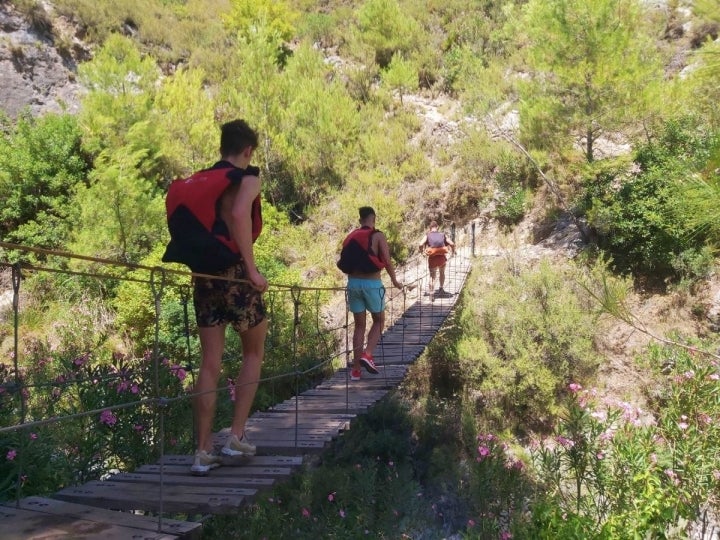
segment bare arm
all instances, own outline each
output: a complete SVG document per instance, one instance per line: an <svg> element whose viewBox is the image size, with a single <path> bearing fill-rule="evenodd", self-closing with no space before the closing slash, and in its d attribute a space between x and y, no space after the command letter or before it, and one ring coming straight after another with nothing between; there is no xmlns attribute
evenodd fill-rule
<svg viewBox="0 0 720 540"><path fill-rule="evenodd" d="M427 234L423 235L422 240L418 243L418 247L420 252L423 253L425 248L427 245Z"/></svg>
<svg viewBox="0 0 720 540"><path fill-rule="evenodd" d="M452 252L454 253L455 251L455 243L447 237L447 234L445 237L445 243L450 247Z"/></svg>
<svg viewBox="0 0 720 540"><path fill-rule="evenodd" d="M392 282L395 287L402 289L403 285L397 280L394 267L391 260L389 248L387 241L383 233L379 233L374 236L373 240L377 241L376 252L381 260L386 264L386 270L391 279Z"/></svg>
<svg viewBox="0 0 720 540"><path fill-rule="evenodd" d="M231 236L236 243L247 268L248 278L253 286L259 290L266 291L268 284L266 278L259 273L254 260L252 237L252 206L253 202L260 192L260 179L256 176L244 176L232 201L231 216L229 225Z"/></svg>

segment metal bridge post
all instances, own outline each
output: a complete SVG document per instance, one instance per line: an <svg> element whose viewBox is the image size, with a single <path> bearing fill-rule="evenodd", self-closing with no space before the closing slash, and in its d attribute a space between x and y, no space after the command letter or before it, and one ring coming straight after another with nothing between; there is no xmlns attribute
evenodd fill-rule
<svg viewBox="0 0 720 540"><path fill-rule="evenodd" d="M471 253L474 258L475 256L475 232L476 224L474 220L471 224Z"/></svg>

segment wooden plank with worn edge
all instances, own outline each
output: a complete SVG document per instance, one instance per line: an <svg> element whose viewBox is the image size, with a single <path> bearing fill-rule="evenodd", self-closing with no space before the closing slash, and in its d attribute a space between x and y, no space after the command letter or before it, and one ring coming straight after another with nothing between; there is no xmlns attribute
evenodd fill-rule
<svg viewBox="0 0 720 540"><path fill-rule="evenodd" d="M176 540L178 536L160 533L108 523L87 520L74 517L14 508L6 506L0 506L0 520L3 540L53 540L57 539L78 540L87 540L101 538L105 540L125 540L129 539L146 540Z"/></svg>
<svg viewBox="0 0 720 540"><path fill-rule="evenodd" d="M241 494L244 490L250 497L256 493L256 489L230 488L215 488L188 486L165 486L161 500L159 486L152 484L136 484L112 482L90 482L82 486L66 488L59 491L54 497L63 500L118 510L141 510L160 511L178 513L206 513L211 514L226 513L237 510L245 502L246 494Z"/></svg>
<svg viewBox="0 0 720 540"><path fill-rule="evenodd" d="M188 540L195 540L200 537L202 527L201 523L165 518L161 520L155 516L146 516L109 510L102 508L77 504L50 498L35 496L31 496L21 499L18 504L20 509L95 522L111 524L154 532L158 532L158 523L162 523L161 532ZM15 502L4 505L15 508Z"/></svg>
<svg viewBox="0 0 720 540"><path fill-rule="evenodd" d="M256 466L269 466L296 467L303 465L303 456L253 456L248 458L246 464ZM187 455L165 455L160 459L159 464L178 465L183 465L190 466L193 462L193 456Z"/></svg>
<svg viewBox="0 0 720 540"><path fill-rule="evenodd" d="M168 489L172 489L176 486L195 486L225 488L253 488L258 489L271 487L276 482L272 476L265 477L240 475L227 473L232 468L222 467L224 474L218 469L213 469L205 476L192 476L187 466L166 466L164 467L175 467L173 472L166 471L163 477L163 483ZM160 475L149 471L145 468L159 466L146 466L131 473L120 473L110 476L109 481L160 485Z"/></svg>

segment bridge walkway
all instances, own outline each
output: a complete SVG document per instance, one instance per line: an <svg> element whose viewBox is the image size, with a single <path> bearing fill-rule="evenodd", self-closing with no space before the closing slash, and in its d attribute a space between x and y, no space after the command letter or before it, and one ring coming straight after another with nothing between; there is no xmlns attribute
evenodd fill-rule
<svg viewBox="0 0 720 540"><path fill-rule="evenodd" d="M203 478L189 475L192 455L164 455L157 462L141 466L135 470L118 472L104 479L62 489L49 497L28 497L0 505L1 536L7 540L47 539L119 539L168 540L178 538L200 538L203 516L233 512L263 491L288 478L305 463L311 455L321 452L351 427L356 417L367 412L402 382L410 366L423 352L453 310L470 269L470 255L460 250L460 254L450 258L446 272L446 293L427 295L423 282L406 296L404 310L384 332L374 356L381 373L374 376L363 372L362 381L349 381L349 369L342 368L316 386L270 408L253 414L247 422L248 436L258 448L257 455L213 470ZM215 445L222 445L228 435L227 429L213 435ZM166 519L164 515L184 516L188 519Z"/></svg>

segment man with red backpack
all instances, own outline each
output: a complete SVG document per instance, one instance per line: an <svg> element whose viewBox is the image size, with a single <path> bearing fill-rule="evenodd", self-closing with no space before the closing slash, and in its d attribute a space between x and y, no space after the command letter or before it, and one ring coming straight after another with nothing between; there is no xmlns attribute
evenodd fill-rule
<svg viewBox="0 0 720 540"><path fill-rule="evenodd" d="M196 419L198 445L191 471L195 475L204 475L221 464L222 459L212 451L211 431L216 407L216 394L225 342L225 330L229 324L241 336L243 363L235 382L236 396L230 434L220 453L224 456L237 457L254 455L257 449L245 437L245 424L258 386L268 324L263 296L269 284L256 266L253 245L262 230L259 169L249 165L258 142L257 133L243 120L234 120L221 126L220 161L208 169L197 172L188 178L174 181L170 186L166 202L171 240L163 257L164 261L185 263L193 272L210 275L194 277L193 299L201 349L201 363L195 388L194 411Z"/></svg>
<svg viewBox="0 0 720 540"><path fill-rule="evenodd" d="M353 361L350 380L356 381L361 379L361 367L373 374L379 373L374 361L373 352L381 336L384 323L385 289L381 280L381 270L385 269L395 287L402 289L403 285L397 280L391 258L388 244L385 235L375 228L376 216L374 209L368 206L359 208L360 227L351 232L343 242L338 268L348 275L347 294L348 307L353 314L354 322L353 345ZM372 322L365 345L366 316L367 311L371 312Z"/></svg>

